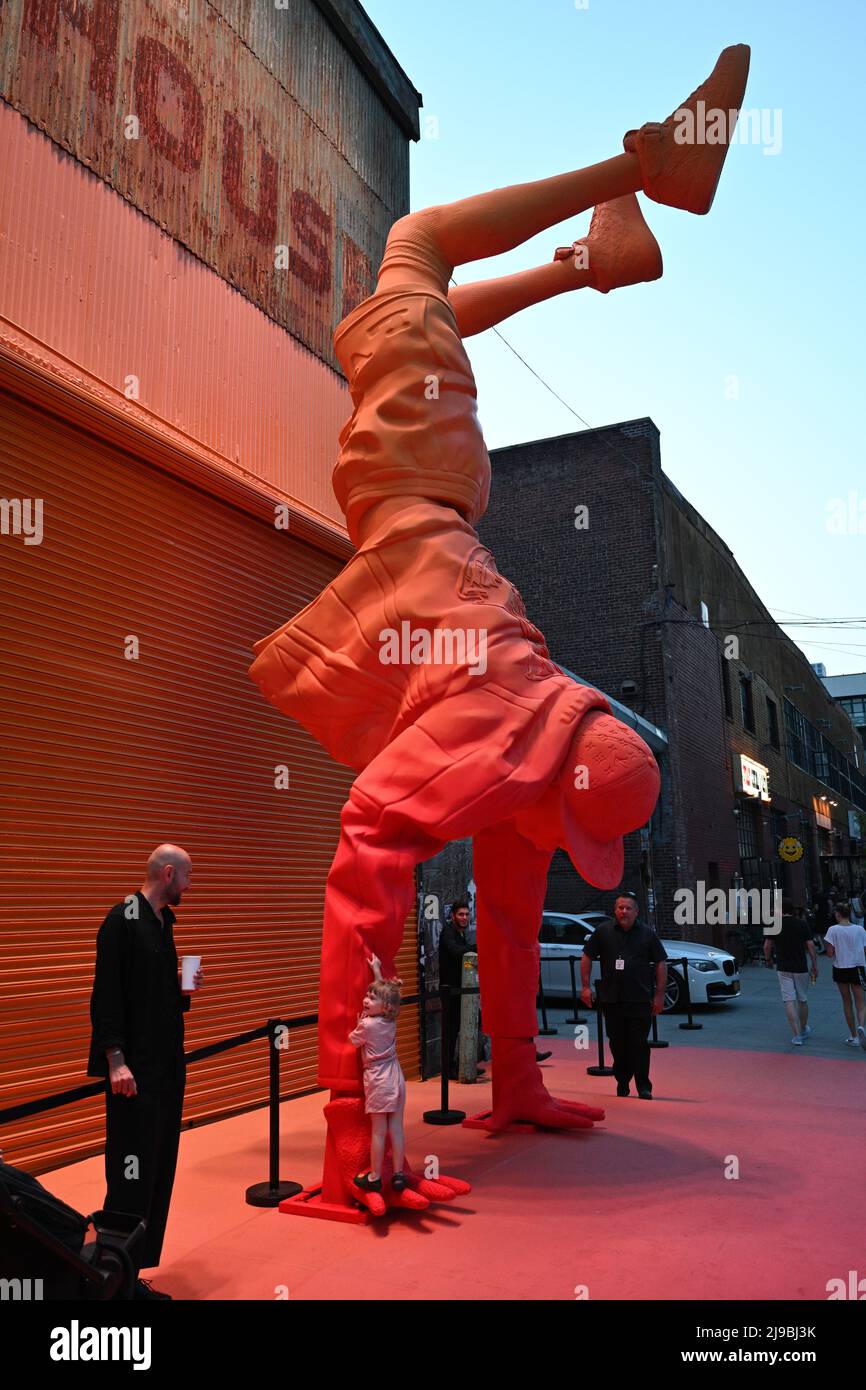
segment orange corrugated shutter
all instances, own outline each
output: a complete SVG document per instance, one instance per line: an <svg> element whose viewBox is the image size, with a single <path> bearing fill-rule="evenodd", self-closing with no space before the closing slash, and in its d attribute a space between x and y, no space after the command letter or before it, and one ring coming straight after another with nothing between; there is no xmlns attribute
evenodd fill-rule
<svg viewBox="0 0 866 1390"><path fill-rule="evenodd" d="M149 850L167 838L188 848L194 863L192 887L180 908L175 932L179 952L202 953L208 982L186 1017L186 1050L262 1025L269 1016L290 1017L316 1012L324 886L351 777L302 730L267 704L247 676L252 642L277 627L319 592L339 567L334 558L11 396L0 394L0 496L42 499L44 535L39 545L12 534L1 536L3 768L0 930L0 1109L85 1082L95 935L107 908L140 886ZM102 1101L99 1097L0 1127L5 1158L38 1172L100 1150L104 1138ZM184 1120L197 1122L265 1103L267 1082L266 1044L257 1041L190 1067ZM287 1095L315 1086L316 1029L294 1031L282 1064L282 1094ZM418 1075L418 1013L413 1005L401 1013L400 1050L407 1076ZM416 940L410 925L398 965L408 994L417 988ZM275 769L288 767L289 790L275 789ZM133 639L138 642L138 659L126 659Z"/></svg>

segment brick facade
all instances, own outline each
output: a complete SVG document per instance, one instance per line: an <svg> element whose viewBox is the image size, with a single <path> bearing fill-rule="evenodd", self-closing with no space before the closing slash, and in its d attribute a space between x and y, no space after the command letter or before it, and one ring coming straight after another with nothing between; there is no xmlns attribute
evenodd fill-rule
<svg viewBox="0 0 866 1390"><path fill-rule="evenodd" d="M830 876L828 847L849 858L858 846L845 833L850 802L837 797L836 826L822 842L816 830L811 797L827 792L827 785L792 765L786 755L785 692L813 722L825 721L834 744L849 748L859 739L845 712L835 707L801 651L774 622L727 547L662 472L658 429L648 418L498 449L491 454L493 481L489 506L477 529L500 569L520 590L529 616L544 632L553 659L659 727L668 738L667 750L657 755L663 787L650 829L627 836L623 885L639 891L643 912L664 936L682 936L724 947L731 944L726 926L675 925L673 915L676 889L748 886L777 885L805 904L810 890ZM610 910L614 894L594 889L578 876L565 853L557 852L551 866L546 905L563 911ZM742 753L769 769L772 801L766 805L735 788ZM802 836L808 852L800 865L784 866L776 850L784 834ZM745 727L739 696L741 674L752 692L755 730ZM742 832L757 851L743 876ZM736 656L724 656L732 633L740 641ZM779 747L774 746L770 707L775 705ZM462 876L469 873L461 846Z"/></svg>

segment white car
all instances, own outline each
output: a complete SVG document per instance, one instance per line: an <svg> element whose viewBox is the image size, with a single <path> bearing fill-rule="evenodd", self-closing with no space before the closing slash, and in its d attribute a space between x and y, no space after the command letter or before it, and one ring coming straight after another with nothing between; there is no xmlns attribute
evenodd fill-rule
<svg viewBox="0 0 866 1390"><path fill-rule="evenodd" d="M668 1013L684 1005L685 999L682 958L687 958L690 997L693 1004L707 1004L714 1000L735 998L740 992L740 981L735 957L726 951L683 940L662 938L662 944L669 958L668 975L664 1012ZM609 919L602 911L573 914L544 911L540 933L541 973L545 998L571 997L571 977L568 956L582 957L584 942L600 923ZM594 987L600 975L599 962L593 962L591 981ZM574 964L576 986L579 994L581 986L579 958Z"/></svg>

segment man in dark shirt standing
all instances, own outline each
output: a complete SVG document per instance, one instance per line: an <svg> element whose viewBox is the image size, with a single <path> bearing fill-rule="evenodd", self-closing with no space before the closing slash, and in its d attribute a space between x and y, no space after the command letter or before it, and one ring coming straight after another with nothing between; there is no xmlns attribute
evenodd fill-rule
<svg viewBox="0 0 866 1390"><path fill-rule="evenodd" d="M462 984L462 965L464 954L475 949L466 939L466 932L470 918L469 906L465 900L458 900L452 904L449 918L443 927L439 941L439 968L441 985L459 988ZM457 1056L459 1040L461 1009L461 996L455 992L448 1001L450 1040L449 1074L454 1079L457 1074Z"/></svg>
<svg viewBox="0 0 866 1390"><path fill-rule="evenodd" d="M183 1013L189 1009L190 997L182 993L173 934L174 911L191 880L191 860L183 848L165 843L151 853L143 888L112 908L98 931L96 966L91 1002L92 1035L87 1074L106 1078L106 1208L144 1217L147 1233L139 1264L144 1269L159 1264L177 1161L185 1081ZM135 1297L164 1300L170 1298L138 1279ZM195 976L196 989L204 982L201 970Z"/></svg>
<svg viewBox="0 0 866 1390"><path fill-rule="evenodd" d="M801 1047L812 1033L808 1021L808 994L809 968L807 952L811 963L811 977L814 984L817 980L817 955L808 922L795 914L791 899L783 898L782 907L783 914L780 931L774 935L764 936L764 950L766 962L770 966L774 954L784 1008L791 1030L791 1043Z"/></svg>
<svg viewBox="0 0 866 1390"><path fill-rule="evenodd" d="M590 981L593 960L600 960L602 973L599 983L599 995L611 1048L618 1096L629 1096L630 1080L634 1077L639 1097L648 1100L653 1097L649 1075L650 1053L648 1037L652 1016L663 1011L667 976L666 953L656 933L638 920L638 905L635 893L622 893L616 899L613 918L602 923L586 940L581 961L582 999L587 1008L592 1007Z"/></svg>

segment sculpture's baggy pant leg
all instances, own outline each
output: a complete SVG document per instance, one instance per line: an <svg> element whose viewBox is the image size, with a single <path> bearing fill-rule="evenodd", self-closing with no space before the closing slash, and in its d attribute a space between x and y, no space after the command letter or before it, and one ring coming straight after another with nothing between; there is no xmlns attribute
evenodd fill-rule
<svg viewBox="0 0 866 1390"><path fill-rule="evenodd" d="M540 959L539 935L552 850L537 848L517 827L513 820L487 828L473 838L473 868L477 887L479 976L485 1032L492 1037L492 1109L482 1123L494 1130L529 1121L565 1128L590 1127L605 1112L572 1102L555 1101L546 1090L536 1059L535 1036L538 1028L536 1006Z"/></svg>
<svg viewBox="0 0 866 1390"><path fill-rule="evenodd" d="M443 844L366 795L356 783L342 812L340 841L327 881L324 919L320 995L319 1050L319 1084L340 1092L362 1094L362 1081L358 1049L348 1042L348 1035L356 1023L360 1004L370 980L368 956L378 955L385 978L395 976L394 961L402 940L406 919L415 901L414 866L442 850Z"/></svg>
<svg viewBox="0 0 866 1390"><path fill-rule="evenodd" d="M477 833L473 841L473 869L477 893L477 937L484 1029L493 1038L533 1038L537 1030L536 1000L539 974L539 938L551 851L536 848L510 821Z"/></svg>
<svg viewBox="0 0 866 1390"><path fill-rule="evenodd" d="M492 970L500 954L509 983L502 986L522 1000L517 1016L526 1036L534 1035L534 984L523 981L523 973L496 932L521 941L520 960L528 953L534 959L537 982L537 939L550 852L537 852L526 838L502 822L532 792L515 788L508 756L521 757L524 777L530 776L531 744L516 742L527 717L519 702L507 700L480 684L428 709L374 758L356 779L342 813L340 840L326 886L319 1016L319 1083L337 1092L361 1095L362 1081L357 1052L348 1041L370 977L367 959L372 952L379 956L385 976L392 975L407 916L414 904L414 868L453 841L475 834L481 853L484 892L489 881L491 904L481 908ZM499 842L504 856L515 856L511 870L498 866ZM510 1018L508 1001L490 1002ZM500 992L493 976L488 974L493 995Z"/></svg>
<svg viewBox="0 0 866 1390"><path fill-rule="evenodd" d="M327 881L320 998L319 1053L319 1084L337 1091L360 1094L362 1087L357 1050L347 1040L369 979L368 956L378 954L385 976L392 975L406 920L414 905L414 866L438 853L445 845L407 817L406 811L379 805L356 784L342 812L340 843ZM539 934L551 851L537 849L508 821L491 827L474 836L473 859L478 898L478 946L485 1029L493 1037L532 1038L537 1030L536 1000L539 966ZM387 777L386 757L378 771Z"/></svg>

